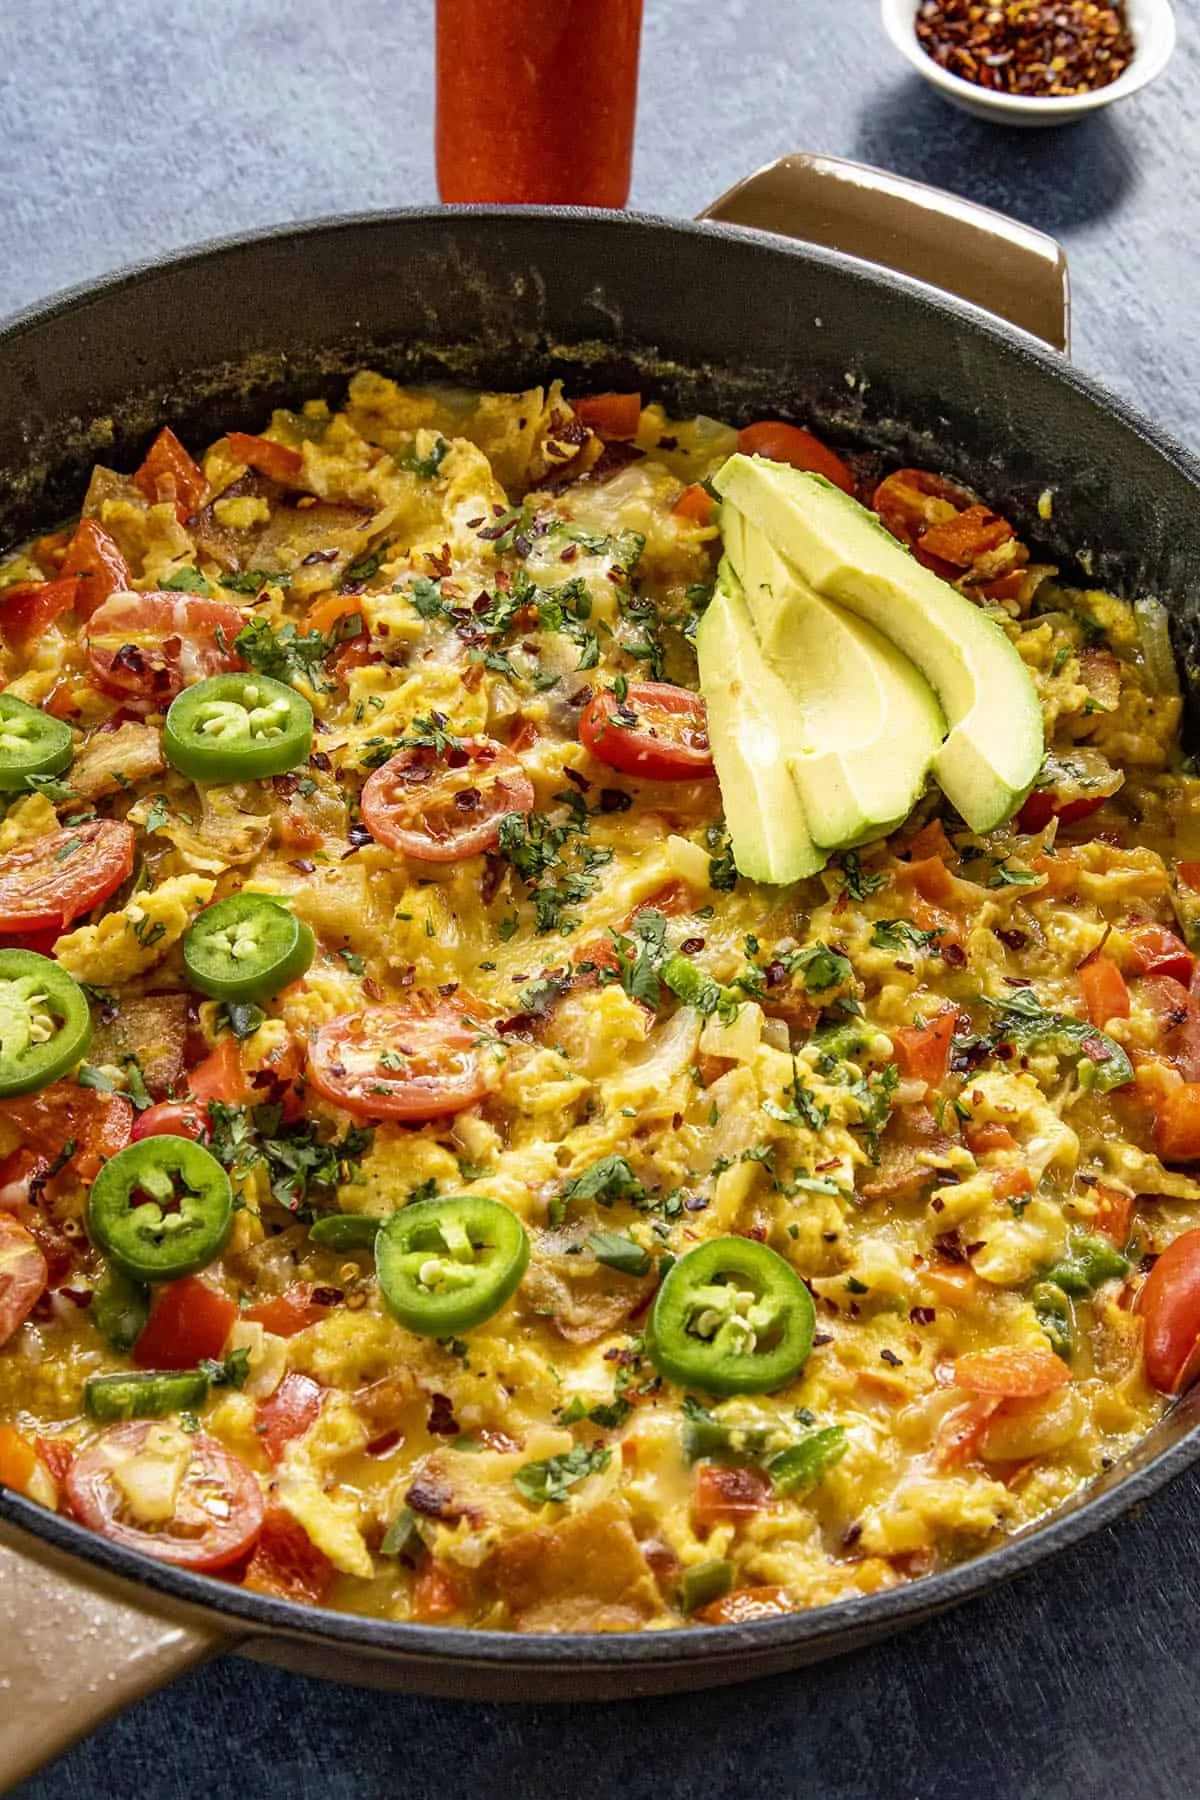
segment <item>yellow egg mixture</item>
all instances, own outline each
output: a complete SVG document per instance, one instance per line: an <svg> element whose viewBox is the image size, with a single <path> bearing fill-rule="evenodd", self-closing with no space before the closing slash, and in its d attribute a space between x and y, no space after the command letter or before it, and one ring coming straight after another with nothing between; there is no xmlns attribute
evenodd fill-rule
<svg viewBox="0 0 1200 1800"><path fill-rule="evenodd" d="M308 697L317 722L308 766L258 783L194 785L164 762L154 693L97 681L86 620L69 611L3 650L5 690L71 723L76 761L58 783L9 800L0 858L94 814L136 827L133 876L52 944L57 962L90 990L98 1021L83 1081L93 1103L124 1094L136 1108L188 1093L188 1071L233 1034L246 1085L240 1101L214 1104L208 1129L238 1196L232 1236L198 1279L239 1308L206 1402L153 1425L167 1453L203 1434L230 1450L261 1487L273 1540L222 1572L261 1590L372 1615L527 1631L659 1629L813 1606L895 1585L989 1547L1059 1504L1145 1432L1165 1403L1145 1378L1135 1297L1150 1257L1200 1220L1200 1183L1155 1153L1160 1097L1194 1079L1137 934L1156 924L1186 940L1196 906L1175 865L1200 855L1196 783L1179 755L1180 696L1132 605L1035 571L988 599L1036 682L1057 772L1104 803L1087 818L1027 815L980 839L931 790L901 833L842 855L799 887L770 890L737 877L715 780L634 778L581 746L579 717L596 692L651 681L697 684L690 636L714 581L719 532L696 488L737 445L734 429L642 407L634 442L605 442L556 385L516 395L408 391L366 372L352 380L344 408L275 413L266 436L297 453L284 481L245 463L224 438L206 454L198 500L98 468L84 507L126 560L131 588L187 603L209 596L241 609L250 663ZM106 1271L82 1226L87 1188L72 1163L28 1179L29 1100L0 1103L0 1200L49 1250L50 1288L0 1351L1 1479L68 1511L71 1458L109 1430L83 1414L84 1381L134 1364L104 1341L88 1301ZM672 1258L728 1233L770 1245L806 1280L816 1304L815 1346L798 1376L778 1392L727 1398L682 1390L657 1375L643 1338L653 1295ZM386 1217L412 1200L467 1193L497 1199L524 1223L531 1261L511 1302L448 1342L406 1331L381 1297L371 1252L314 1245L310 1225L333 1211ZM337 1018L404 1003L460 1006L476 1025L484 1094L463 1110L419 1125L340 1109L307 1081L314 1034ZM358 809L363 782L409 738L437 757L478 736L513 748L535 797L489 851L435 864L375 842ZM318 939L308 973L256 1007L231 1009L189 992L180 940L201 907L245 887L286 898ZM1046 1013L1088 1019L1080 976L1099 951L1124 974L1129 1007L1104 1030L1131 1058L1131 1079L1104 1092L1077 1032L1022 1030L1005 1007L1023 993ZM0 567L5 591L55 578L70 529ZM672 952L720 985L719 1007L686 1006L660 979ZM1015 1391L955 1376L958 1358L1017 1351ZM171 1532L171 1509L128 1481L118 1502L135 1530ZM921 1046L950 1007L955 1035L931 1080ZM280 1391L316 1398L291 1436Z"/></svg>

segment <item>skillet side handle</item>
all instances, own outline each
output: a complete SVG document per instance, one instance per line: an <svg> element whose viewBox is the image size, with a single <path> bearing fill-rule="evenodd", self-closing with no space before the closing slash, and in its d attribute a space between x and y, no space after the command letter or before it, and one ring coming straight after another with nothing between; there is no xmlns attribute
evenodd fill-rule
<svg viewBox="0 0 1200 1800"><path fill-rule="evenodd" d="M803 240L887 267L967 300L1044 341L1055 350L1068 353L1070 336L1069 278L1065 250L1049 236L976 203L874 167L818 154L794 153L769 164L730 189L698 216Z"/></svg>
<svg viewBox="0 0 1200 1800"><path fill-rule="evenodd" d="M231 1647L227 1641L168 1612L151 1596L122 1586L5 1526L0 1526L0 1793L9 1790L118 1711L219 1650Z"/></svg>

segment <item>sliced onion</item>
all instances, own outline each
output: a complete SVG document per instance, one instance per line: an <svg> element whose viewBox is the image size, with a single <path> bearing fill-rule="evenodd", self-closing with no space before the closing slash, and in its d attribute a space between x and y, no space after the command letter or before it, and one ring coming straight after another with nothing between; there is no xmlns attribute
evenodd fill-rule
<svg viewBox="0 0 1200 1800"><path fill-rule="evenodd" d="M1146 597L1135 601L1134 606L1146 676L1151 690L1159 694L1178 696L1181 690L1177 666L1171 644L1167 609L1156 598Z"/></svg>

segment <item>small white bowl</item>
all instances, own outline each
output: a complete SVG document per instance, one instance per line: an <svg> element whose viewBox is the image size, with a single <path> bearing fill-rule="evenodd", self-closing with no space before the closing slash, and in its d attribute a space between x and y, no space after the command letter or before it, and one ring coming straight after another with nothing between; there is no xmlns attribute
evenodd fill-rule
<svg viewBox="0 0 1200 1800"><path fill-rule="evenodd" d="M921 0L881 0L882 22L893 43L917 72L934 88L959 107L979 117L1020 127L1037 127L1070 123L1140 90L1161 73L1175 49L1176 27L1171 0L1126 0L1126 13L1136 48L1131 64L1115 82L1091 92L1073 96L1047 97L1016 95L983 88L947 71L926 54L916 35L915 22Z"/></svg>

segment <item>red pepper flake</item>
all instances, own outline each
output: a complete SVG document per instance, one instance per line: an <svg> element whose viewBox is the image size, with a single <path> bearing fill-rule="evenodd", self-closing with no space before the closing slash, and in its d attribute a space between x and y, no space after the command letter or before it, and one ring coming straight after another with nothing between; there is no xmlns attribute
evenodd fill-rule
<svg viewBox="0 0 1200 1800"><path fill-rule="evenodd" d="M1137 50L1126 19L1124 0L1112 5L1083 0L922 0L915 20L916 37L928 56L951 74L991 91L1035 97L1061 97L1091 92L1110 85L1126 71Z"/></svg>

